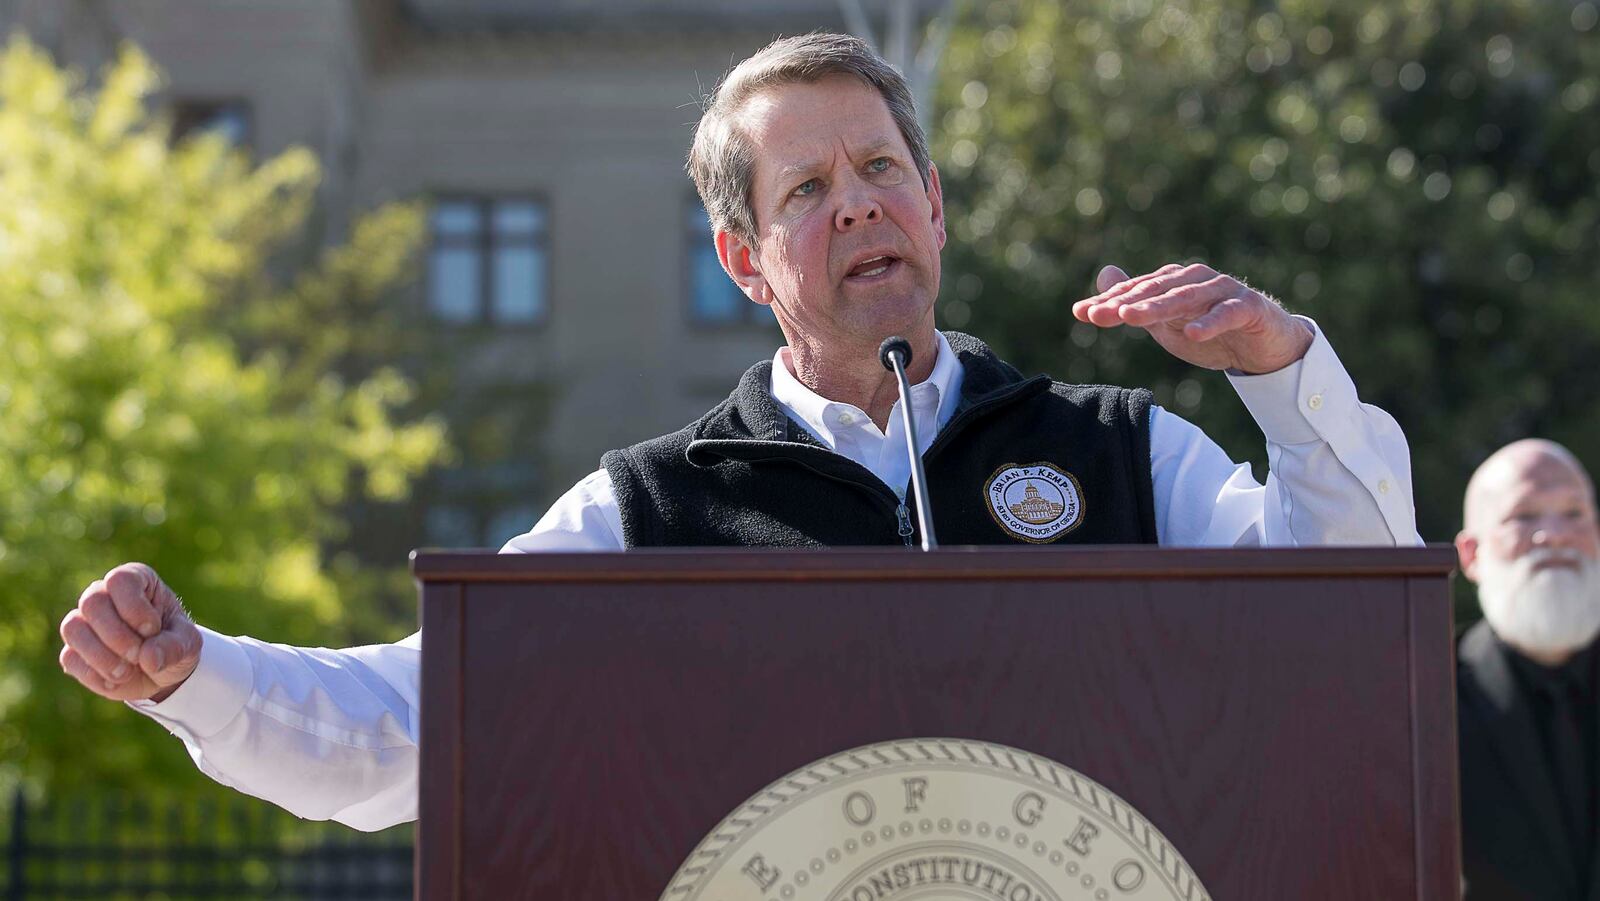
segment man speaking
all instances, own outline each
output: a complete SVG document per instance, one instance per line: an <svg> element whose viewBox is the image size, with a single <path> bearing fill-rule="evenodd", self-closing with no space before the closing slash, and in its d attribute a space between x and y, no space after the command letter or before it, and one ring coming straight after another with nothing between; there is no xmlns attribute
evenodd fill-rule
<svg viewBox="0 0 1600 901"><path fill-rule="evenodd" d="M915 533L907 503L909 442L899 416L896 381L879 362L879 343L898 334L911 344L909 409L927 474L935 531L946 544L1159 543L1171 545L1416 544L1408 448L1392 417L1359 401L1353 384L1317 328L1236 279L1199 265L1172 265L1132 278L1111 266L1100 273L1096 295L1073 304L1070 315L1099 327L1145 328L1167 351L1199 367L1224 370L1267 437L1271 473L1263 487L1192 425L1151 404L1149 392L1024 378L973 337L935 331L934 311L946 233L942 190L904 80L863 42L847 36L815 34L777 41L729 71L707 102L688 165L712 223L721 264L752 302L771 306L787 342L772 359L750 368L726 400L682 431L604 455L602 467L569 490L529 532L509 540L504 551L609 550L655 545L829 546L912 543ZM289 648L197 628L155 572L140 564L124 564L89 586L62 624L62 667L95 693L132 704L180 736L201 768L218 780L307 816L375 830L416 816L420 632L396 644L337 651ZM1026 482L1016 511L995 499L1024 468L1072 487L1077 505L1034 529Z"/></svg>

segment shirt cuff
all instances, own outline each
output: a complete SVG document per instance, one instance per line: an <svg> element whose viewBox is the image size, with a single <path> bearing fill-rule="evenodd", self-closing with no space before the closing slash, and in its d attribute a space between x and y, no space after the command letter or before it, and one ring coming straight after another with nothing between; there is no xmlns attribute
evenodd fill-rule
<svg viewBox="0 0 1600 901"><path fill-rule="evenodd" d="M241 643L231 637L197 626L202 634L201 654L196 668L184 682L162 702L139 701L129 702L129 706L153 718L181 727L190 734L201 739L212 737L234 720L243 709L253 690L254 676L252 663Z"/></svg>
<svg viewBox="0 0 1600 901"><path fill-rule="evenodd" d="M1295 316L1313 330L1313 342L1302 359L1271 373L1250 375L1229 371L1230 382L1270 443L1281 445L1295 445L1325 440L1316 424L1349 412L1359 404L1354 384L1324 335L1312 320L1303 316Z"/></svg>

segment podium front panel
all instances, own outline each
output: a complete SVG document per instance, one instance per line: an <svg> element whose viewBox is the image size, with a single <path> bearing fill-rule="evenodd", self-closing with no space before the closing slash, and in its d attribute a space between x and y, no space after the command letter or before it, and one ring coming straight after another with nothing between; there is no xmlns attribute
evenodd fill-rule
<svg viewBox="0 0 1600 901"><path fill-rule="evenodd" d="M419 554L414 569L424 585L424 689L419 898L657 899L704 837L755 794L789 772L855 747L914 739L966 740L1013 748L1068 766L1130 804L1185 860L1211 897L1226 899L1442 899L1458 896L1449 557L1444 549L1225 551L982 548L919 554L877 551L675 551L521 557ZM770 852L761 866L790 873L808 864ZM752 878L748 898L779 897ZM1053 848L1072 836L1040 834Z"/></svg>

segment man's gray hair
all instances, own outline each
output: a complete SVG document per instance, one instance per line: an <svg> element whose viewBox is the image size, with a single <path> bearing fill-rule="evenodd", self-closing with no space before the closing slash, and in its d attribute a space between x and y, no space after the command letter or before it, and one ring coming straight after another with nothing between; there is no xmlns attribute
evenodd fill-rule
<svg viewBox="0 0 1600 901"><path fill-rule="evenodd" d="M904 78L864 41L849 35L815 33L778 39L728 71L703 103L703 114L697 126L687 165L714 230L728 231L753 248L757 245L757 224L750 196L755 156L747 136L736 121L747 100L764 89L786 84L813 83L832 75L849 75L878 90L908 147L926 190L929 184L931 162L924 134L918 120L911 92Z"/></svg>

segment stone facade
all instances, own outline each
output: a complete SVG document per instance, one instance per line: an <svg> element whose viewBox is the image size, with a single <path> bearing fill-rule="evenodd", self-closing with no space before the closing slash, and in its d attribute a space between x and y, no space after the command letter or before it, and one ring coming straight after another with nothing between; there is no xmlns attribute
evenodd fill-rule
<svg viewBox="0 0 1600 901"><path fill-rule="evenodd" d="M323 161L325 181L313 240L337 240L355 214L387 200L417 196L530 197L543 204L546 227L545 313L537 324L444 326L457 332L452 414L462 434L484 426L472 418L510 411L512 440L468 453L461 466L430 481L404 516L357 517L363 552L397 558L413 545L498 543L529 526L549 502L597 464L602 451L677 428L727 393L739 373L782 343L769 317L709 326L690 316L689 257L699 238L688 225L695 194L682 169L699 98L728 66L779 34L903 20L909 6L918 28L942 5L895 0L893 11L874 3L792 0L767 5L698 0L535 3L477 0L0 0L0 29L21 28L67 63L96 70L124 39L138 44L166 71L168 103L239 102L249 113L249 143L262 156L295 144L311 147ZM412 302L425 304L426 279Z"/></svg>

